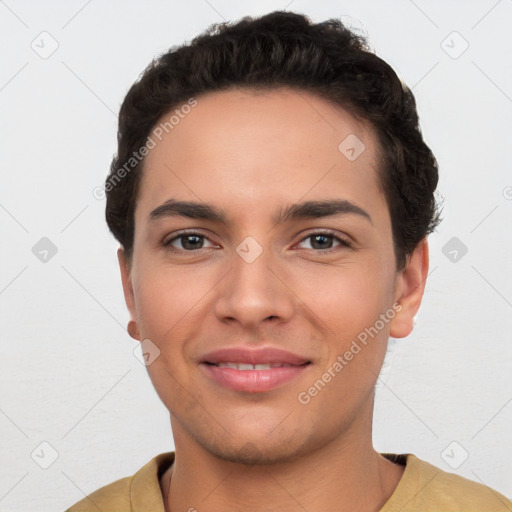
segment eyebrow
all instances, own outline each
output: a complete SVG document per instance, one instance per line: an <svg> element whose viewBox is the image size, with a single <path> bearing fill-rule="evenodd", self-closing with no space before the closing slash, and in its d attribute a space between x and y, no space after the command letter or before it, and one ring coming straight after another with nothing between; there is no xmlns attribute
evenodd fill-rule
<svg viewBox="0 0 512 512"><path fill-rule="evenodd" d="M280 210L278 214L273 217L273 221L277 224L283 223L295 219L313 219L341 215L357 215L367 219L372 224L372 219L366 211L354 204L346 200L322 200L320 201L309 201L290 205Z"/></svg>
<svg viewBox="0 0 512 512"><path fill-rule="evenodd" d="M317 201L308 201L302 203L292 204L280 209L272 219L275 224L281 224L292 220L305 219L314 219L342 215L357 215L367 219L372 225L372 220L369 214L364 210L358 206L346 200L321 200ZM148 217L149 224L163 217L178 216L196 219L208 220L221 223L227 223L227 216L224 210L215 207L208 203L185 201L180 201L173 199L169 199L164 203L151 211Z"/></svg>

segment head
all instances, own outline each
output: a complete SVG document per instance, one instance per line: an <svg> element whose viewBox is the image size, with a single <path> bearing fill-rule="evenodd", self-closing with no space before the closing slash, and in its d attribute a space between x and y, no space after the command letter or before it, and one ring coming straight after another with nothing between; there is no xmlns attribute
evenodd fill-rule
<svg viewBox="0 0 512 512"><path fill-rule="evenodd" d="M384 359L389 336L406 337L421 301L428 267L427 236L439 222L434 193L438 178L436 161L420 133L414 97L389 66L368 49L366 42L335 20L314 24L298 13L276 12L257 19L245 18L235 24L217 24L188 44L170 50L153 61L129 91L119 112L118 151L106 182L108 226L121 244L118 254L132 337L159 347L159 356L147 367L155 388L170 412L176 444L189 442L227 460L266 463L301 456L334 440L370 429L374 387ZM304 362L293 377L266 391L231 389L211 376L210 352L235 346L255 350L270 347L291 352Z"/></svg>

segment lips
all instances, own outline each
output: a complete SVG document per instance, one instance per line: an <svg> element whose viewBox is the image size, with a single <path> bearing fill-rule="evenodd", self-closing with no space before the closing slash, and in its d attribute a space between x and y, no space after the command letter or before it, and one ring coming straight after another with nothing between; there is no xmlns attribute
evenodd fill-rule
<svg viewBox="0 0 512 512"><path fill-rule="evenodd" d="M202 362L217 365L220 363L226 363L249 364L253 365L260 364L270 364L295 366L304 364L310 362L308 359L284 350L270 347L257 349L250 349L242 347L236 347L232 348L226 348L214 351L207 354L202 358Z"/></svg>
<svg viewBox="0 0 512 512"><path fill-rule="evenodd" d="M219 362L213 366L221 367L225 367L232 368L243 371L248 370L269 370L270 368L283 367L288 367L292 365L279 363L278 362L274 363L262 364L239 363L233 362Z"/></svg>
<svg viewBox="0 0 512 512"><path fill-rule="evenodd" d="M282 386L305 371L312 362L306 358L280 349L272 348L250 349L242 347L221 349L207 354L203 357L200 365L207 377L223 387L237 391L252 393L259 393L271 390Z"/></svg>

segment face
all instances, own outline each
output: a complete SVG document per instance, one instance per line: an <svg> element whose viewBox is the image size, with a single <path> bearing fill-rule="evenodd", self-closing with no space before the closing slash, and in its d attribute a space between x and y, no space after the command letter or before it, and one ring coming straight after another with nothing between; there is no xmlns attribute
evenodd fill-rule
<svg viewBox="0 0 512 512"><path fill-rule="evenodd" d="M374 388L385 354L388 336L407 336L420 301L427 264L426 243L420 244L404 271L397 272L389 211L377 176L378 160L375 134L345 111L311 94L283 88L263 93L235 90L211 93L198 97L196 106L152 149L146 160L136 206L133 258L129 264L119 250L125 298L136 327L134 337L159 348L160 353L147 368L156 390L170 412L176 446L187 444L229 461L268 463L302 456L328 444L371 435Z"/></svg>

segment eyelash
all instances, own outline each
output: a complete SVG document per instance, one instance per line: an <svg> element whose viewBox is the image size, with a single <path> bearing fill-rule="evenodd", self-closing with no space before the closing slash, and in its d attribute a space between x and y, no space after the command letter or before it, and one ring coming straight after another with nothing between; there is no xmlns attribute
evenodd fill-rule
<svg viewBox="0 0 512 512"><path fill-rule="evenodd" d="M323 230L321 231L313 232L302 238L299 243L301 243L310 238L320 235L330 237L339 242L339 245L326 249L308 249L320 254L329 254L336 251L341 247L348 248L352 248L352 244L345 239L338 236L333 231L327 230ZM194 235L201 238L208 239L207 236L195 231L181 231L172 238L167 241L162 243L163 247L173 253L198 253L204 249L209 249L207 248L202 248L194 250L177 249L171 246L172 242L186 236L190 236Z"/></svg>

